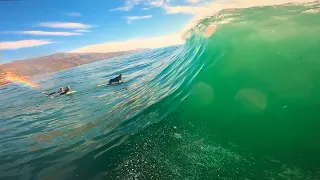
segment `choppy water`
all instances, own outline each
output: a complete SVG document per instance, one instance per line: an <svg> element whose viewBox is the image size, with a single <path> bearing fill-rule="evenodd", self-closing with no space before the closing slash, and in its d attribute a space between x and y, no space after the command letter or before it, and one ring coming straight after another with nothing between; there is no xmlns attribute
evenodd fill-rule
<svg viewBox="0 0 320 180"><path fill-rule="evenodd" d="M35 79L40 85L40 89L32 89L18 85L12 85L0 88L0 179L302 179L320 179L320 103L320 32L320 6L317 2L309 4L225 10L210 18L204 19L193 30L185 45L160 49L98 62L55 73L47 76ZM68 83L76 92L75 94L51 99L41 94L41 90L54 91ZM123 72L125 83L108 87L96 86ZM215 32L209 37L204 36L203 31L212 24L218 25Z"/></svg>

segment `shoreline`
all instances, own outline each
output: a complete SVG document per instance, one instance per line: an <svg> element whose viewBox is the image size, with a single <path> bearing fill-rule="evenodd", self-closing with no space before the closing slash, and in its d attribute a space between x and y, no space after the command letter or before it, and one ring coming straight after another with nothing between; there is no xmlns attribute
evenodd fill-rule
<svg viewBox="0 0 320 180"><path fill-rule="evenodd" d="M6 72L5 68L1 69L3 70L0 69L1 74L6 74L5 76L0 78L0 80L3 82L0 82L0 87L9 86L7 85L14 84L14 82L8 81L7 80L7 73L12 73L18 76L31 80L35 78L41 77L55 73L73 68L88 64L94 63L96 62L110 59L127 55L137 53L135 52L140 52L136 50L132 50L126 52L126 51L107 53L92 53L95 54L104 54L104 57L96 59L92 58L91 59L89 62L81 63L82 64L77 64L73 66L65 68L62 67L61 69L54 71L41 74L37 74L29 76L20 75L15 72L12 72L12 70ZM118 53L120 54L112 55L112 54L114 53ZM33 59L38 59L43 57L38 57L40 58L35 58ZM50 56L45 56L45 57L49 57ZM6 65L4 64L3 64L4 66ZM55 55L57 54L52 54ZM111 53L111 58L110 56ZM51 56L53 55L49 55ZM32 60L31 58L30 60ZM24 61L23 59L22 61ZM8 64L10 64L9 62ZM1 64L0 66L2 66Z"/></svg>
<svg viewBox="0 0 320 180"><path fill-rule="evenodd" d="M0 85L0 88L7 86L11 84L14 84L10 82L10 83Z"/></svg>

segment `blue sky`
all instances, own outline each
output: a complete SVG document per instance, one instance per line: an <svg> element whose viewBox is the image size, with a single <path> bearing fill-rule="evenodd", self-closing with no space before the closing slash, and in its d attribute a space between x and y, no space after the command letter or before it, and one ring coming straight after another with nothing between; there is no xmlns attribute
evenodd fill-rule
<svg viewBox="0 0 320 180"><path fill-rule="evenodd" d="M58 52L68 52L86 46L110 42L119 42L137 38L144 39L155 37L165 36L181 32L186 25L194 17L193 13L186 10L171 11L171 8L195 7L203 1L199 0L21 0L19 1L0 1L0 63L5 63L10 61L52 54Z"/></svg>

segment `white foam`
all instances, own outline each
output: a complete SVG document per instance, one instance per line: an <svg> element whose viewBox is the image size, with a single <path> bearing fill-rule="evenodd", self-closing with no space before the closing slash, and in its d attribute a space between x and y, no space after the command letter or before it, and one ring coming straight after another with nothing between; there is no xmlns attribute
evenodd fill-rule
<svg viewBox="0 0 320 180"><path fill-rule="evenodd" d="M240 9L253 7L266 6L271 6L289 4L287 3L296 4L301 4L314 3L314 0L293 0L295 1L289 0L243 0L216 0L218 1L213 1L204 3L198 6L168 6L164 8L170 13L174 14L179 13L192 14L195 16L185 28L184 30L188 30L192 28L201 20L207 17L211 17L213 16L222 10L227 9Z"/></svg>
<svg viewBox="0 0 320 180"><path fill-rule="evenodd" d="M304 11L303 12L303 13L307 13L314 14L320 13L320 8L316 9L311 9Z"/></svg>

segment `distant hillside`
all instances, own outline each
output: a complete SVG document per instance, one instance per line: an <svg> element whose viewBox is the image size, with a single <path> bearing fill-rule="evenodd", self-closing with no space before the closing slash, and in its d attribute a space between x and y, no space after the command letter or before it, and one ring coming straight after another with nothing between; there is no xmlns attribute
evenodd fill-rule
<svg viewBox="0 0 320 180"><path fill-rule="evenodd" d="M132 53L139 51L137 50L130 51L115 52L105 53L59 53L41 57L23 60L15 61L5 64L0 64L0 86L6 85L11 83L7 81L6 76L7 73L10 72L17 75L26 77L28 78L36 76L54 72L70 68L84 64L86 64L101 60L103 60L115 57Z"/></svg>

